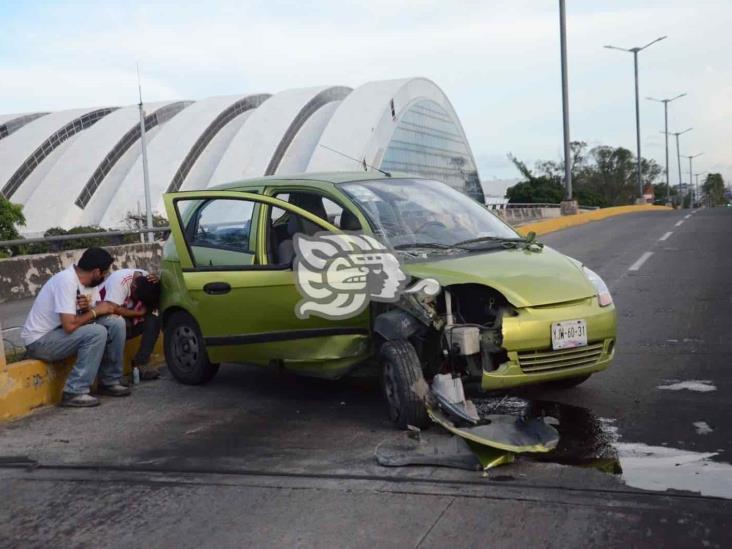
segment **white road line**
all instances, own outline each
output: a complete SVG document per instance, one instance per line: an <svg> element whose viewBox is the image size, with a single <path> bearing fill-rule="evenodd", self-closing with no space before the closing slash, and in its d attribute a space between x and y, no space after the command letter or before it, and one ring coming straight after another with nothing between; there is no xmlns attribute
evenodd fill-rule
<svg viewBox="0 0 732 549"><path fill-rule="evenodd" d="M678 221L675 225L677 227L681 226L684 222L684 220L682 220Z"/></svg>
<svg viewBox="0 0 732 549"><path fill-rule="evenodd" d="M691 214L687 214L684 218L685 219L689 219L691 216Z"/></svg>
<svg viewBox="0 0 732 549"><path fill-rule="evenodd" d="M641 257L627 270L631 271L638 271L642 266L653 254L653 252L652 252L646 251L648 252L643 253Z"/></svg>
<svg viewBox="0 0 732 549"><path fill-rule="evenodd" d="M658 240L660 241L664 241L668 239L673 233L674 232L667 232Z"/></svg>

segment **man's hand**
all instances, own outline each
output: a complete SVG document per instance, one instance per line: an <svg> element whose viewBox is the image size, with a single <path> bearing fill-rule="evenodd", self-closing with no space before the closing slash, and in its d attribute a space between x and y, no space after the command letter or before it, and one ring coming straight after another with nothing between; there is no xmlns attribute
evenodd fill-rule
<svg viewBox="0 0 732 549"><path fill-rule="evenodd" d="M85 294L81 294L76 297L77 310L81 311L82 313L88 311L90 307L90 303L88 298Z"/></svg>
<svg viewBox="0 0 732 549"><path fill-rule="evenodd" d="M147 275L146 279L152 283L158 283L159 281L159 277L156 275L152 273L151 273Z"/></svg>

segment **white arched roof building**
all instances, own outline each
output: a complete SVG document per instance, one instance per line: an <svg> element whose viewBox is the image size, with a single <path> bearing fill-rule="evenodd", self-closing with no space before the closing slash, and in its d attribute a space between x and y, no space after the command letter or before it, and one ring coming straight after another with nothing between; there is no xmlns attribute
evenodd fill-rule
<svg viewBox="0 0 732 549"><path fill-rule="evenodd" d="M152 200L155 213L163 214L162 194L174 190L202 189L220 183L264 175L379 168L436 178L483 200L473 155L455 110L437 85L423 77L367 83L357 88L326 86L288 90L273 95L263 94L214 97L198 101L177 101L145 105L146 137ZM27 218L26 234L39 234L51 227L70 228L77 225L124 226L128 214L144 207L144 196L138 106L130 106L20 115L0 115L0 190L12 201L22 204Z"/></svg>

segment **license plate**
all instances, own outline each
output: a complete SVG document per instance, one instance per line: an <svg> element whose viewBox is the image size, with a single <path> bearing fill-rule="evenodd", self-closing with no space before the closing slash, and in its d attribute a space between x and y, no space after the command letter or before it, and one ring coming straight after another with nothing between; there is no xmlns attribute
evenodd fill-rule
<svg viewBox="0 0 732 549"><path fill-rule="evenodd" d="M572 320L552 323L552 346L553 350L565 349L579 347L587 345L587 329L585 320Z"/></svg>

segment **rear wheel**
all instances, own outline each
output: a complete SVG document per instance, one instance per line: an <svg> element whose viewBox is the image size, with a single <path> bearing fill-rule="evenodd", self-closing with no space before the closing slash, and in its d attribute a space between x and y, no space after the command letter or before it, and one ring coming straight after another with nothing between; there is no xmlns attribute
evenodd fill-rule
<svg viewBox="0 0 732 549"><path fill-rule="evenodd" d="M419 358L413 346L407 340L386 341L381 347L380 354L383 370L382 382L390 419L401 429L406 429L409 424L423 429L430 423L425 406L425 397L427 385L424 379Z"/></svg>
<svg viewBox="0 0 732 549"><path fill-rule="evenodd" d="M548 382L545 384L549 387L557 389L567 389L575 387L579 385L589 379L591 375L587 373L586 375L562 379L554 381Z"/></svg>
<svg viewBox="0 0 732 549"><path fill-rule="evenodd" d="M164 343L166 362L171 373L181 383L192 385L202 384L211 380L219 370L219 364L213 364L209 361L203 338L196 321L186 312L180 311L174 313L167 322L165 328Z"/></svg>

